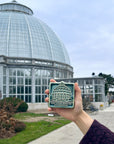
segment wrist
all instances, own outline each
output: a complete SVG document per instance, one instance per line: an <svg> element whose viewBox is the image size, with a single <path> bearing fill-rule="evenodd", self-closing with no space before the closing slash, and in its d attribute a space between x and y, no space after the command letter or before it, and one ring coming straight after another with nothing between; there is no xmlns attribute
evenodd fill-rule
<svg viewBox="0 0 114 144"><path fill-rule="evenodd" d="M74 122L75 122L75 123L80 129L84 135L85 135L91 126L93 122L93 120L83 109L82 111L76 118Z"/></svg>
<svg viewBox="0 0 114 144"><path fill-rule="evenodd" d="M82 117L83 119L85 115L85 111L83 109L74 119L75 124L76 123L82 119Z"/></svg>
<svg viewBox="0 0 114 144"><path fill-rule="evenodd" d="M80 112L76 113L74 111L73 120L71 121L75 122L79 120L81 115L82 115L83 111L82 109Z"/></svg>

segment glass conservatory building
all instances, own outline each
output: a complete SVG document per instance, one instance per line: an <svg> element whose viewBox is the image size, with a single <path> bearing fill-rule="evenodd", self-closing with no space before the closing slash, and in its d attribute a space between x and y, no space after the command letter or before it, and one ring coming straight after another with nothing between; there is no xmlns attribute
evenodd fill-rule
<svg viewBox="0 0 114 144"><path fill-rule="evenodd" d="M33 11L28 7L18 3L14 0L9 3L0 4L0 94L1 98L10 97L17 97L29 103L44 103L45 96L45 91L48 87L49 81L52 78L73 78L73 69L70 63L69 57L65 47L63 43L59 39L57 36L51 29L48 25L33 16Z"/></svg>

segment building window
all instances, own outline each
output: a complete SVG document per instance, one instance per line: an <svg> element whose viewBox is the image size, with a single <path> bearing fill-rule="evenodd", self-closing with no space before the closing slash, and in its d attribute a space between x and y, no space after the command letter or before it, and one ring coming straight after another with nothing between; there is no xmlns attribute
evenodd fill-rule
<svg viewBox="0 0 114 144"><path fill-rule="evenodd" d="M36 95L35 97L35 101L39 103L41 103L41 95Z"/></svg>
<svg viewBox="0 0 114 144"><path fill-rule="evenodd" d="M35 89L35 93L37 94L41 94L41 86L36 86Z"/></svg>
<svg viewBox="0 0 114 144"><path fill-rule="evenodd" d="M30 103L31 101L31 95L25 95L25 102Z"/></svg>
<svg viewBox="0 0 114 144"><path fill-rule="evenodd" d="M95 94L95 102L102 102L103 101L102 96L102 94Z"/></svg>
<svg viewBox="0 0 114 144"><path fill-rule="evenodd" d="M3 72L3 97L9 96L12 97L17 97L25 101L26 102L31 102L35 99L35 103L36 102L44 103L45 101L45 97L47 97L47 95L45 95L45 90L50 87L49 86L50 79L54 77L55 74L57 78L67 78L67 74L70 75L70 72L66 72L68 71L62 69L62 65L61 64L61 69L59 70L48 68L48 69L43 66L42 69L38 67L35 67L34 69L27 67L29 68L13 68L4 67ZM47 67L47 62L42 64L46 64ZM36 97L34 98L31 97L34 96ZM16 61L18 60L13 59ZM19 62L23 62L23 59L22 61ZM25 60L24 61L25 63ZM35 79L32 79L33 78Z"/></svg>
<svg viewBox="0 0 114 144"><path fill-rule="evenodd" d="M102 93L102 86L100 85L95 85L95 93Z"/></svg>
<svg viewBox="0 0 114 144"><path fill-rule="evenodd" d="M48 96L46 95L42 95L42 103L45 103L45 98Z"/></svg>
<svg viewBox="0 0 114 144"><path fill-rule="evenodd" d="M35 85L41 85L41 78L35 78Z"/></svg>

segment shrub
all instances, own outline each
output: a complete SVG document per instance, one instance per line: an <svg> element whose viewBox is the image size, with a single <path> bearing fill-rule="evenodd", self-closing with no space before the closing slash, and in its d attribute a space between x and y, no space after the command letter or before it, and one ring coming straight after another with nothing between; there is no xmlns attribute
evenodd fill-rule
<svg viewBox="0 0 114 144"><path fill-rule="evenodd" d="M87 98L83 98L83 109L86 110L87 110L90 103L88 99Z"/></svg>
<svg viewBox="0 0 114 144"><path fill-rule="evenodd" d="M17 112L26 112L28 108L28 104L24 102L23 103L22 102L18 108L17 107Z"/></svg>
<svg viewBox="0 0 114 144"><path fill-rule="evenodd" d="M10 122L8 125L6 122L2 122L1 124L3 129L4 128L7 130L9 130L11 126Z"/></svg>
<svg viewBox="0 0 114 144"><path fill-rule="evenodd" d="M91 103L91 105L90 103L88 107L91 112L98 111L98 109L95 105Z"/></svg>
<svg viewBox="0 0 114 144"><path fill-rule="evenodd" d="M6 111L11 113L15 113L22 110L22 113L24 109L24 112L27 111L28 105L23 101L19 99L14 97L12 98L13 97L9 97L7 98L2 99L4 100L0 100L0 109L4 109ZM19 107L19 110L18 109Z"/></svg>
<svg viewBox="0 0 114 144"><path fill-rule="evenodd" d="M15 123L15 132L19 132L25 129L26 127L26 126L23 122L17 121Z"/></svg>

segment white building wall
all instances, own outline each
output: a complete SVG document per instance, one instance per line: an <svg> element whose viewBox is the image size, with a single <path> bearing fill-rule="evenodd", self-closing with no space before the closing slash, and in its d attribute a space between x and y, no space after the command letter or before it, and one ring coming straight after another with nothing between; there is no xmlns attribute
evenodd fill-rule
<svg viewBox="0 0 114 144"><path fill-rule="evenodd" d="M48 108L48 104L46 103L28 103L28 111L33 110L46 109Z"/></svg>

